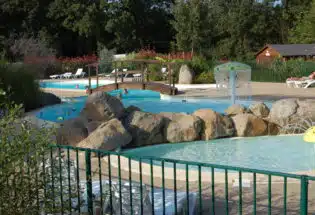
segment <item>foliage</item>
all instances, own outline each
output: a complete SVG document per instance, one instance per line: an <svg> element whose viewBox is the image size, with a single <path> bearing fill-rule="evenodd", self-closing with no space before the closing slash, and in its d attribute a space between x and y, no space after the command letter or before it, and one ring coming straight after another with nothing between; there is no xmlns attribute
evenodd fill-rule
<svg viewBox="0 0 315 215"><path fill-rule="evenodd" d="M23 122L19 119L21 111L20 110L21 106L17 105L12 106L7 104L6 113L0 117L0 125L1 129L0 142L0 187L1 191L0 196L0 211L6 214L24 215L25 214L40 214L39 199L41 198L45 183L40 172L40 164L43 160L43 155L47 152L48 146L51 142L52 131L47 129L32 128L30 124ZM2 102L2 108L4 105Z"/></svg>
<svg viewBox="0 0 315 215"><path fill-rule="evenodd" d="M164 76L162 72L161 71L162 68L161 65L155 64L150 64L149 63L148 68L149 73L150 81L160 81L164 80L165 77Z"/></svg>
<svg viewBox="0 0 315 215"><path fill-rule="evenodd" d="M302 16L302 14L296 26L292 29L291 28L290 34L289 41L293 43L314 43L315 41L315 27L314 29L315 23L315 1L313 0L313 1L309 10L309 11Z"/></svg>
<svg viewBox="0 0 315 215"><path fill-rule="evenodd" d="M110 73L112 70L112 64L114 59L115 51L116 50L108 50L107 48L103 48L99 53L99 65L100 73Z"/></svg>
<svg viewBox="0 0 315 215"><path fill-rule="evenodd" d="M26 111L37 107L38 106L39 92L40 94L38 83L37 84L33 75L32 68L24 65L18 65L0 64L0 87L5 93L4 98L10 102L14 102L16 104L22 104Z"/></svg>
<svg viewBox="0 0 315 215"><path fill-rule="evenodd" d="M209 71L207 72L203 72L201 73L197 76L196 77L194 81L194 83L199 84L206 84L215 83L215 80L213 71Z"/></svg>
<svg viewBox="0 0 315 215"><path fill-rule="evenodd" d="M91 55L89 56L76 57L70 58L71 57L60 58L59 57L58 62L60 62L62 69L62 71L63 73L68 72L75 73L78 68L80 68L85 69L86 65L96 62L98 59L99 58L95 55Z"/></svg>
<svg viewBox="0 0 315 215"><path fill-rule="evenodd" d="M254 81L273 82L285 82L287 78L294 77L300 77L309 76L311 72L315 71L315 63L313 62L305 62L305 61L301 59L297 60L291 60L284 62L279 59L275 61L268 67L260 65L256 65L255 63L248 64L252 66L252 80Z"/></svg>

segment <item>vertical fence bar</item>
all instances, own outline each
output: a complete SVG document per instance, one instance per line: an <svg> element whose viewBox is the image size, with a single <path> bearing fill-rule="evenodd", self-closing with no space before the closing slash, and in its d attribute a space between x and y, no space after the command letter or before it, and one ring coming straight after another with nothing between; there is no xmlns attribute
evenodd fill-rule
<svg viewBox="0 0 315 215"><path fill-rule="evenodd" d="M177 172L176 168L177 168L176 162L173 163L173 167L174 173L173 172L174 176L174 204L175 202L174 206L175 210L175 214L177 214Z"/></svg>
<svg viewBox="0 0 315 215"><path fill-rule="evenodd" d="M228 171L229 170L225 169L225 208L226 206L225 210L227 215L229 214L229 209L228 194Z"/></svg>
<svg viewBox="0 0 315 215"><path fill-rule="evenodd" d="M272 208L271 207L271 203L272 199L271 196L272 198L272 193L271 188L272 190L271 183L271 176L269 173L268 178L268 215L271 215Z"/></svg>
<svg viewBox="0 0 315 215"><path fill-rule="evenodd" d="M257 205L257 197L256 190L257 192L256 183L256 173L253 173L253 215L256 215L257 207L256 209Z"/></svg>
<svg viewBox="0 0 315 215"><path fill-rule="evenodd" d="M202 182L201 171L201 167L202 166L198 165L198 177L199 193L199 214L202 214L203 209L202 202Z"/></svg>
<svg viewBox="0 0 315 215"><path fill-rule="evenodd" d="M215 213L215 184L214 179L215 181L214 169L215 168L211 167L211 184L212 200L212 214L214 215Z"/></svg>
<svg viewBox="0 0 315 215"><path fill-rule="evenodd" d="M165 204L165 186L164 173L165 175L164 168L164 160L162 160L162 194L163 210L163 215L165 215L166 211Z"/></svg>
<svg viewBox="0 0 315 215"><path fill-rule="evenodd" d="M78 204L77 206L79 214L81 213L80 192L80 169L79 160L78 149L76 149L76 163L77 167L76 171L76 175L77 191L77 196Z"/></svg>
<svg viewBox="0 0 315 215"><path fill-rule="evenodd" d="M128 160L129 172L129 184L130 188L129 186L130 203L130 209L131 215L133 214L133 209L132 194L132 181L131 166L131 160L129 156Z"/></svg>
<svg viewBox="0 0 315 215"><path fill-rule="evenodd" d="M239 214L241 215L242 213L242 173L243 172L239 171Z"/></svg>
<svg viewBox="0 0 315 215"><path fill-rule="evenodd" d="M143 200L142 202L143 198L143 194L142 179L142 161L140 157L139 161L139 165L140 179L140 214L143 214Z"/></svg>
<svg viewBox="0 0 315 215"><path fill-rule="evenodd" d="M101 158L101 154L102 153L98 152L98 158L99 170L99 174L100 190L100 199L101 213L102 215L104 211L103 204L103 192L102 177L102 171Z"/></svg>
<svg viewBox="0 0 315 215"><path fill-rule="evenodd" d="M284 192L283 196L284 194L283 200L284 198L283 202L284 200L284 207L283 212L284 210L284 215L288 214L287 213L287 177L284 177L284 187L283 188Z"/></svg>
<svg viewBox="0 0 315 215"><path fill-rule="evenodd" d="M92 184L91 166L91 152L90 150L86 150L85 152L85 156L86 172L86 183L87 193L87 197L88 213L91 215L93 215L93 201Z"/></svg>
<svg viewBox="0 0 315 215"><path fill-rule="evenodd" d="M69 213L72 214L72 208L71 193L71 177L70 170L71 172L70 156L70 151L68 147L67 152L67 161L68 177L68 192L69 198L68 196L69 206Z"/></svg>
<svg viewBox="0 0 315 215"><path fill-rule="evenodd" d="M121 157L119 153L118 158L118 172L119 188L119 196L120 210L120 214L122 215L122 192L121 177Z"/></svg>
<svg viewBox="0 0 315 215"><path fill-rule="evenodd" d="M112 184L111 169L111 161L110 154L108 154L108 171L109 183L109 187L110 203L110 214L113 214L113 205L112 190Z"/></svg>
<svg viewBox="0 0 315 215"><path fill-rule="evenodd" d="M308 181L308 176L304 175L301 176L300 184L301 188L300 189L300 214L303 215L307 215L308 213Z"/></svg>
<svg viewBox="0 0 315 215"><path fill-rule="evenodd" d="M51 189L52 195L52 206L54 212L55 210L55 195L54 191L55 193L54 182L54 166L53 155L52 148L50 148L50 152L51 168L51 180L52 180L51 184L52 190Z"/></svg>
<svg viewBox="0 0 315 215"><path fill-rule="evenodd" d="M46 209L45 211L46 205L47 192L46 188L47 190L46 183L46 166L45 153L43 153L43 162L42 160L43 165L42 172L43 172L43 176L44 190L44 203L43 201L44 206L43 213L45 215L46 213Z"/></svg>
<svg viewBox="0 0 315 215"><path fill-rule="evenodd" d="M155 206L154 201L154 184L153 169L153 161L154 160L150 159L150 171L151 187L151 194L152 210L152 215L156 214L155 213L154 206Z"/></svg>
<svg viewBox="0 0 315 215"><path fill-rule="evenodd" d="M61 208L61 214L64 214L63 198L63 185L62 180L63 182L62 173L63 172L62 165L61 152L61 148L58 148L59 164L59 178L60 192Z"/></svg>
<svg viewBox="0 0 315 215"><path fill-rule="evenodd" d="M187 212L189 215L189 166L190 165L186 164L186 194L187 208Z"/></svg>

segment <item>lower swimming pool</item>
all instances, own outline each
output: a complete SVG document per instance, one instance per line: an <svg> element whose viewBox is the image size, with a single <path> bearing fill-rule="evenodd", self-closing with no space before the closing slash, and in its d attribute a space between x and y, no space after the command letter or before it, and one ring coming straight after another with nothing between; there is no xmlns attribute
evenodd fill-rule
<svg viewBox="0 0 315 215"><path fill-rule="evenodd" d="M282 172L294 172L315 170L315 144L305 143L302 136L298 135L296 136L271 136L233 139L223 139L208 141L204 141L170 144L164 144L133 149L125 152L128 155L143 157L154 157L180 160L198 162L212 164L226 165L239 167ZM183 169L185 167L179 164L178 167L182 166ZM159 166L159 162L155 164ZM172 168L172 164L169 164Z"/></svg>
<svg viewBox="0 0 315 215"><path fill-rule="evenodd" d="M226 100L201 99L197 100L189 101L184 101L184 103L181 99L171 100L162 100L159 93L157 92L146 90L129 90L128 94L123 95L122 102L126 108L131 105L139 107L143 111L154 113L167 112L178 112L191 113L199 109L209 108L218 112L223 113L225 109L230 106L230 101ZM36 112L36 116L41 119L56 122L74 118L77 117L83 108L87 97L81 97L69 99L64 103L52 106L46 107ZM248 107L251 103L251 101L240 101L238 102ZM111 95L115 96L123 90L118 90L110 92ZM268 102L267 105L272 106Z"/></svg>

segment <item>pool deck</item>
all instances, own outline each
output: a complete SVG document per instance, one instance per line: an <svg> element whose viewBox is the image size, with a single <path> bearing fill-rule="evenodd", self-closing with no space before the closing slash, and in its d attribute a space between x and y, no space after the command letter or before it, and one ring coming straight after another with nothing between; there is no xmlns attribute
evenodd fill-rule
<svg viewBox="0 0 315 215"><path fill-rule="evenodd" d="M311 98L315 98L315 88L302 89L298 88L288 88L285 83L279 83L257 82L252 82L250 89L240 89L240 95L246 97L251 96L252 100L265 101L265 100L272 101L277 100L285 98L305 98L303 99ZM180 94L174 97L185 98L227 98L222 91L217 91L214 84L203 84L201 85L176 85L180 92ZM53 93L60 97L74 97L83 96L87 95L85 90L54 89L53 89L45 88L44 91Z"/></svg>

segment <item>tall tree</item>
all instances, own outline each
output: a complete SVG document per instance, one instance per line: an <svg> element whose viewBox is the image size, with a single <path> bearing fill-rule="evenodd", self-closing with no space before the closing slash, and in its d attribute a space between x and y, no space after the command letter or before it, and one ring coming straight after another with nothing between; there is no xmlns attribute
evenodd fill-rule
<svg viewBox="0 0 315 215"><path fill-rule="evenodd" d="M296 26L292 29L291 28L289 40L292 43L315 43L315 0L313 0L313 1L310 8L305 14L305 15L301 17Z"/></svg>

